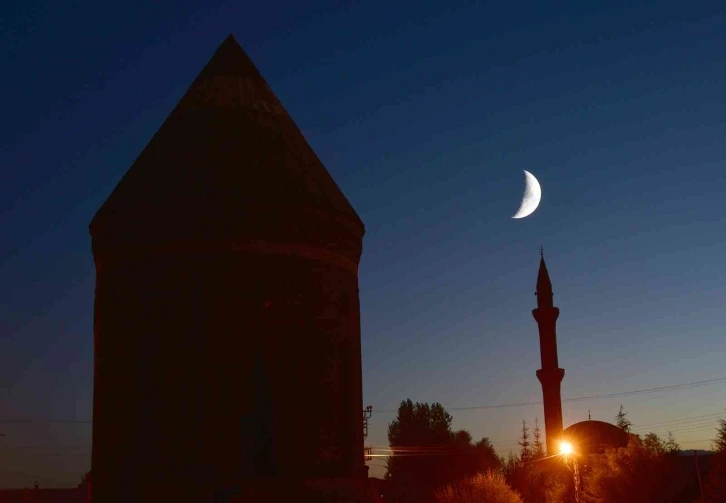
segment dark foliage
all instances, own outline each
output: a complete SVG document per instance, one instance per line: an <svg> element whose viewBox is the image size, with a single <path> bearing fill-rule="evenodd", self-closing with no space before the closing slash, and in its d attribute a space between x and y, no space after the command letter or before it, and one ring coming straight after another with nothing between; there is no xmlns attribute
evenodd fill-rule
<svg viewBox="0 0 726 503"><path fill-rule="evenodd" d="M532 453L534 461L535 460L545 457L545 451L543 442L541 440L541 431L539 427L537 417L535 420L535 427L533 433Z"/></svg>
<svg viewBox="0 0 726 503"><path fill-rule="evenodd" d="M480 473L473 476L461 479L456 482L436 491L436 496L439 503L524 503L521 498L506 482L504 477L498 473L489 471L485 473Z"/></svg>
<svg viewBox="0 0 726 503"><path fill-rule="evenodd" d="M529 429L526 425L526 421L522 420L522 432L521 437L518 443L521 447L520 458L523 463L526 463L532 460L532 453L531 444L529 440Z"/></svg>
<svg viewBox="0 0 726 503"><path fill-rule="evenodd" d="M401 403L396 419L389 424L388 439L394 454L388 459L386 479L390 482L393 499L402 503L423 503L435 501L434 491L459 479L492 469L498 469L501 463L488 439L474 443L471 436L467 431L461 430L455 432L451 430L452 418L440 404L414 403L409 399Z"/></svg>
<svg viewBox="0 0 726 503"><path fill-rule="evenodd" d="M617 503L626 501L659 502L674 501L685 489L690 481L678 467L676 454L668 451L675 447L651 432L642 439L634 434L630 436L627 447L607 450L601 455L590 455L587 468L584 472L583 488L586 502Z"/></svg>
<svg viewBox="0 0 726 503"><path fill-rule="evenodd" d="M504 464L503 471L507 483L520 494L525 503L569 503L573 501L574 491L572 474L560 458L553 458L534 460L524 463L518 455L510 454Z"/></svg>
<svg viewBox="0 0 726 503"><path fill-rule="evenodd" d="M622 404L621 405L618 413L616 416L616 426L625 432L630 434L632 425L631 421L627 419L626 413Z"/></svg>
<svg viewBox="0 0 726 503"><path fill-rule="evenodd" d="M704 490L706 494L706 501L711 502L726 502L726 420L722 419L719 422L719 427L717 431L717 436L714 440L714 450L716 451L711 461L711 469L705 484Z"/></svg>

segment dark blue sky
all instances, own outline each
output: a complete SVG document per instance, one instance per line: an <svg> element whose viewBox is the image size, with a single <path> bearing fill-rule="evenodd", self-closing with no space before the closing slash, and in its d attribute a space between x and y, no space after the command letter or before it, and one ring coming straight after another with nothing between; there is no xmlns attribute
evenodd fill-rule
<svg viewBox="0 0 726 503"><path fill-rule="evenodd" d="M561 315L558 328L563 397L589 396L725 377L726 263L724 176L726 117L726 14L720 2L613 2L494 2L487 4L436 2L198 2L180 1L107 4L96 2L22 2L6 7L0 22L2 120L0 134L0 420L33 419L35 423L1 424L0 487L75 484L90 466L90 423L50 423L46 420L90 421L92 398L92 315L94 274L87 223L228 32L242 44L365 222L367 228L360 274L365 405L375 406L367 444L385 445L390 412L405 398L457 407L541 400L537 328L532 316L539 244L543 244ZM723 383L635 396L564 403L565 425L587 418L611 420L622 402L636 426L662 433L671 427L684 448L707 447L726 399ZM541 406L453 412L455 426L492 439L503 454L515 446L520 420L542 419ZM531 217L512 221L524 186L523 168L533 173L543 186L542 204Z"/></svg>

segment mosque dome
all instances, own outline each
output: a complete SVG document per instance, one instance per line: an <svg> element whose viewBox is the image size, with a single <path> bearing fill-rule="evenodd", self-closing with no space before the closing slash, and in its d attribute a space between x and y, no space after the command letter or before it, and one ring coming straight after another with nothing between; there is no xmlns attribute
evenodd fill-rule
<svg viewBox="0 0 726 503"><path fill-rule="evenodd" d="M602 421L592 420L588 420L573 424L563 431L563 439L571 443L575 452L583 455L596 454L602 453L606 448L615 447L626 447L629 435L616 426Z"/></svg>

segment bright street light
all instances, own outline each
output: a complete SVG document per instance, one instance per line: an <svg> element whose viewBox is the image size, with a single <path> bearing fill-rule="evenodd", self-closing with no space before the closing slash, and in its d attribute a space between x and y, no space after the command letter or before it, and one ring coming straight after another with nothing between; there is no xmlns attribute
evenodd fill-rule
<svg viewBox="0 0 726 503"><path fill-rule="evenodd" d="M562 441L560 444L560 454L566 456L573 453L573 448L571 443Z"/></svg>

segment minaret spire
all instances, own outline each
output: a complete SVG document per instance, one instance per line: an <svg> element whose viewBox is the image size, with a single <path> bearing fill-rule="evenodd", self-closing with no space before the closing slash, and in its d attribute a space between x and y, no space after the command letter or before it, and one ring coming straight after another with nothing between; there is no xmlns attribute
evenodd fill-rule
<svg viewBox="0 0 726 503"><path fill-rule="evenodd" d="M540 263L536 287L536 293L538 300L538 307L553 307L553 294L551 281L549 275L543 256L541 255Z"/></svg>
<svg viewBox="0 0 726 503"><path fill-rule="evenodd" d="M559 309L553 305L553 295L552 286L547 268L544 260L542 248L540 247L541 256L536 288L537 302L537 308L532 311L534 317L538 325L542 368L537 370L536 374L542 386L543 394L545 422L545 430L548 455L554 455L557 451L557 443L563 431L560 384L564 376L564 369L559 368L558 361L556 335L556 322L559 315Z"/></svg>

